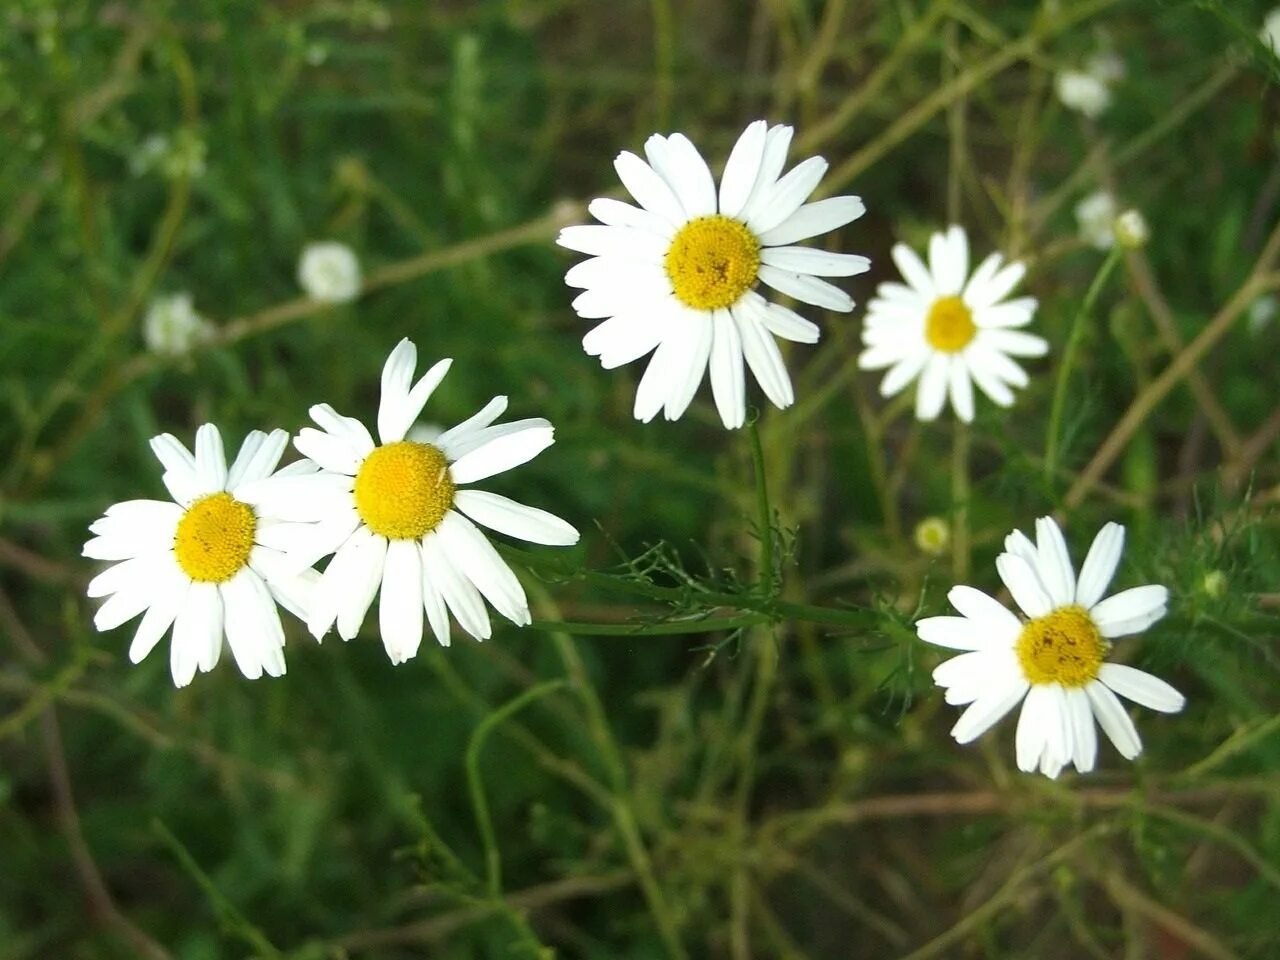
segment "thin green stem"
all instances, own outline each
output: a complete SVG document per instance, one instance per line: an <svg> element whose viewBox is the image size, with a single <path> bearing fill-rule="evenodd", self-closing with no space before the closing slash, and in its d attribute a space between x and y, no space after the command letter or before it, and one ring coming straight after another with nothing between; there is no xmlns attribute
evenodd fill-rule
<svg viewBox="0 0 1280 960"><path fill-rule="evenodd" d="M969 465L970 435L968 425L957 419L953 436L953 450L951 479L952 493L952 526L953 572L956 579L962 581L968 576L971 548L969 521L970 482Z"/></svg>
<svg viewBox="0 0 1280 960"><path fill-rule="evenodd" d="M546 632L575 635L632 637L686 635L738 630L755 625L771 622L771 617L765 614L747 614L734 617L708 617L685 620L651 623L596 623L536 620L528 625L530 629Z"/></svg>
<svg viewBox="0 0 1280 960"><path fill-rule="evenodd" d="M501 875L501 859L479 768L481 750L491 733L502 723L527 705L568 685L563 678L542 683L528 689L492 712L479 724L469 740L465 760L468 785L474 813L485 853L486 869L486 887L490 896L496 899L502 896Z"/></svg>
<svg viewBox="0 0 1280 960"><path fill-rule="evenodd" d="M756 488L760 544L758 581L764 588L765 596L773 596L776 592L776 583L774 561L773 513L769 498L763 450L758 425L758 417L751 419L749 427L753 468Z"/></svg>
<svg viewBox="0 0 1280 960"><path fill-rule="evenodd" d="M1086 319L1091 313L1100 291L1122 256L1122 249L1117 243L1098 270L1074 319L1064 350L1058 373L1053 396L1044 457L1044 476L1046 484L1052 484L1056 475L1062 419L1065 406L1067 385L1083 333Z"/></svg>

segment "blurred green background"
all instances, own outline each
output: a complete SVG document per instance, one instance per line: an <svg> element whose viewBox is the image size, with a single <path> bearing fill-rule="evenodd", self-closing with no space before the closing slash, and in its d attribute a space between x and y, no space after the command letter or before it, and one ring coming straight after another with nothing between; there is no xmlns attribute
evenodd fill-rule
<svg viewBox="0 0 1280 960"><path fill-rule="evenodd" d="M1257 37L1268 7L1241 3L690 0L415 2L98 2L9 0L0 16L0 634L0 958L437 958L1280 957L1280 746L1277 686L1280 317L1267 317L1280 209L1279 65ZM510 628L390 667L371 618L358 641L316 644L291 622L287 678L247 683L229 663L175 692L162 649L134 668L124 657L131 628L95 635L80 551L88 524L115 500L164 496L147 438L217 421L232 445L249 429L299 428L312 402L372 418L383 357L402 335L456 364L423 417L448 426L503 392L515 417L548 416L558 444L491 488L552 510L585 531L573 552L538 548L524 577L538 619L621 624L703 611L699 591L752 592L759 531L748 435L722 431L705 387L682 422L638 424L629 417L637 370L604 371L582 352L555 231L617 185L610 161L655 131L685 130L717 169L743 125L758 116L797 125L797 151L831 160L827 191L861 194L869 211L830 242L874 259L873 273L841 283L862 305L893 271L888 248L963 222L978 253L998 248L1025 260L1051 350L1010 412L980 401L964 478L954 478L952 421L920 426L855 369L861 318L804 310L824 327L821 343L789 350L797 407L763 412L760 430L789 600L869 611L859 631L785 622L736 634L577 636ZM1102 521L1126 522L1131 540L1117 584L1167 583L1172 613L1121 654L1188 694L1181 716L1139 715L1147 753L1131 766L1104 745L1098 773L1054 783L1016 773L1010 721L969 749L947 737L956 714L930 686L939 654L914 640L914 616L941 613L952 582L997 589L993 559L1006 532L1061 509L1078 562ZM1124 257L1088 319L1069 394L1061 470L1046 480L1042 461L1052 385L1068 330L1105 255L1080 240L1072 208L1101 185L1147 216L1151 245ZM358 252L370 289L354 304L326 308L301 300L294 272L303 245L335 238ZM154 297L184 291L219 330L211 347L176 361L146 353L140 323ZM1103 51L1126 66L1103 116L1084 120L1054 98L1054 76ZM467 761L469 746L495 825L504 889L489 888ZM946 519L958 544L942 558L921 551L911 533L927 515ZM1132 409L1142 413L1095 482L1080 474ZM643 578L688 589L674 611L633 589Z"/></svg>

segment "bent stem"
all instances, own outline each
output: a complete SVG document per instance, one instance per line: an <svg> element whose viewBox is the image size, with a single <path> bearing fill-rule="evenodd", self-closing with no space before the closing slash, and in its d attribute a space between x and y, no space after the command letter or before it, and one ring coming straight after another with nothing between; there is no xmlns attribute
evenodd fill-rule
<svg viewBox="0 0 1280 960"><path fill-rule="evenodd" d="M1122 247L1117 243L1112 249L1097 272L1073 321L1060 365L1053 395L1044 458L1044 477L1047 485L1052 486L1057 467L1061 422L1065 405L1067 385L1083 333L1085 323L1103 286L1122 256Z"/></svg>
<svg viewBox="0 0 1280 960"><path fill-rule="evenodd" d="M501 872L501 859L479 768L481 750L488 738L498 726L527 705L566 686L567 679L555 679L531 687L491 713L479 724L469 740L465 760L466 775L474 813L485 854L486 868L486 888L490 896L498 900L502 895Z"/></svg>

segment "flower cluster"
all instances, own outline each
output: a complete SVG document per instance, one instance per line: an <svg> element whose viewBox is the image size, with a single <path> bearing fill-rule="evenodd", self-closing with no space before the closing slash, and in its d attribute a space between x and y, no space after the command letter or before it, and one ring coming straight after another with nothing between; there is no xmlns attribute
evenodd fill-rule
<svg viewBox="0 0 1280 960"><path fill-rule="evenodd" d="M245 677L284 674L283 634L276 603L303 620L317 640L335 626L347 641L356 636L376 595L381 594L378 624L391 662L402 663L417 654L425 620L442 646L450 643L450 613L465 632L480 640L492 635L485 600L516 625L530 622L527 600L519 581L476 524L531 543L575 544L579 533L556 515L471 486L532 459L553 442L553 426L541 418L495 423L508 406L506 396L496 397L477 413L429 442L406 438L452 361L440 360L415 382L417 350L406 338L392 352L383 369L376 444L366 425L321 403L309 411L318 428L303 428L292 442L305 458L276 470L289 439L285 430L250 433L228 469L218 428L208 423L197 430L194 456L177 438L166 434L151 441L173 502L137 500L116 504L91 526L85 556L114 563L89 584L90 597L109 597L95 616L95 626L106 631L142 614L128 655L136 663L145 657L172 626L170 659L173 682L180 687L217 664L224 640ZM327 555L333 557L321 574L313 566Z"/></svg>
<svg viewBox="0 0 1280 960"><path fill-rule="evenodd" d="M570 546L579 532L560 517L475 486L533 459L554 442L553 425L539 417L499 423L509 399L497 397L450 429L416 422L453 362L443 358L417 376L417 347L406 338L393 349L382 370L380 403L373 426L320 403L292 442L303 458L279 469L290 436L283 430L250 433L229 468L218 429L209 423L196 430L194 453L167 433L151 441L173 502L137 500L114 505L92 527L84 555L114 564L90 581L89 596L106 598L94 621L104 631L141 615L128 656L137 663L171 630L170 669L178 687L217 664L224 641L244 676L283 675L285 637L278 606L297 616L318 641L334 628L345 641L357 637L377 597L380 638L393 664L414 658L428 628L442 646L450 643L453 622L476 640L491 637L490 607L517 626L532 622L524 588L483 529L533 543ZM796 399L779 340L813 345L821 329L775 296L842 314L854 310L854 299L828 279L868 272L870 259L802 244L857 220L866 208L856 195L812 199L828 167L820 156L786 167L794 130L760 120L749 125L734 143L718 181L698 148L681 133L649 137L642 156L623 151L613 166L634 203L600 197L588 206L598 223L565 227L557 242L588 257L566 273L577 315L594 322L582 345L608 369L649 356L632 409L639 421L682 418L706 378L722 425L735 430L747 422L747 370L771 404L785 409ZM1113 640L1141 632L1165 614L1169 592L1162 586L1140 586L1103 598L1120 562L1125 530L1112 522L1099 532L1077 577L1058 523L1047 517L1036 521L1035 541L1014 530L995 569L1025 618L974 587L955 586L948 596L960 615L924 618L916 624L921 640L963 652L933 672L949 703L967 707L951 732L961 744L974 740L1022 702L1016 737L1017 765L1055 777L1068 765L1087 773L1097 760L1095 720L1124 757L1136 757L1142 744L1117 695L1165 713L1181 709L1184 698L1165 682L1107 658ZM879 390L888 398L915 382L915 416L932 422L949 406L965 424L976 419L976 390L999 407L1010 407L1030 377L1018 360L1045 356L1050 343L1030 331L1038 300L1015 292L1027 273L1023 263L990 251L973 266L969 235L956 224L930 236L924 258L903 242L891 249L901 279L881 282L867 308L858 367L885 371ZM338 304L355 299L363 289L359 263L349 247L326 241L304 249L297 279L312 300ZM209 335L207 325L181 296L152 308L147 340L156 352L180 355ZM1113 199L1100 193L1077 208L1083 237L1098 247L1142 242L1147 228L1136 213L1117 215ZM933 557L948 549L951 528L937 516L918 525L915 542ZM1088 75L1102 92L1123 73L1117 61L1095 58ZM1092 101L1060 78L1059 95L1096 115L1106 102L1096 89Z"/></svg>

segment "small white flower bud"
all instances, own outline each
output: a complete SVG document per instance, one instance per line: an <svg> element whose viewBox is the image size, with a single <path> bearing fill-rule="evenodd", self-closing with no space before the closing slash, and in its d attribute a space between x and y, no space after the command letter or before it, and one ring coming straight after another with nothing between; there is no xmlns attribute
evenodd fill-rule
<svg viewBox="0 0 1280 960"><path fill-rule="evenodd" d="M1145 245L1149 239L1150 233L1149 227L1142 213L1135 209L1128 209L1117 217L1114 224L1115 235L1118 242L1127 249L1136 249Z"/></svg>
<svg viewBox="0 0 1280 960"><path fill-rule="evenodd" d="M359 294L362 280L359 263L354 252L342 243L327 241L310 244L303 250L298 267L298 280L305 293L313 299L330 303L350 302Z"/></svg>

